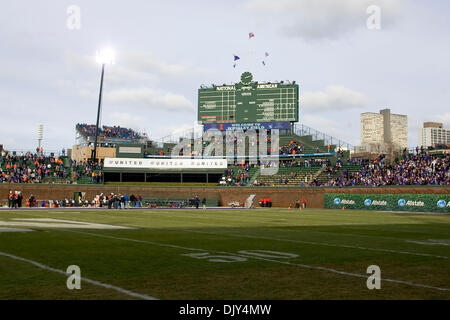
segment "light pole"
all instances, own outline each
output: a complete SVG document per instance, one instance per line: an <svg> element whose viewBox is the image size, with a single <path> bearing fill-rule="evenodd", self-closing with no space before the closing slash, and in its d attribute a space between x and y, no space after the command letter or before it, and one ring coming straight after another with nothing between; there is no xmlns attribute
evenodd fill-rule
<svg viewBox="0 0 450 320"><path fill-rule="evenodd" d="M43 124L39 124L38 127L38 150L37 154L41 153L40 152L41 146L41 142L43 139Z"/></svg>
<svg viewBox="0 0 450 320"><path fill-rule="evenodd" d="M97 155L97 151L98 135L100 118L101 108L102 94L104 74L105 64L114 64L115 60L115 56L114 52L110 47L96 53L96 62L102 65L99 97L97 114L96 127L94 146L91 156L91 160L96 163L98 162Z"/></svg>

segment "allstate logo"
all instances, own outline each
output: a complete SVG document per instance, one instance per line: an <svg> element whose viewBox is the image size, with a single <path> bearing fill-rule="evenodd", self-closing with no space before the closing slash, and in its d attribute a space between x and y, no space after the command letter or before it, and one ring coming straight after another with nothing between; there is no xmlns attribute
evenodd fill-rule
<svg viewBox="0 0 450 320"><path fill-rule="evenodd" d="M437 202L437 206L440 208L445 208L446 206L446 202L444 200L440 200Z"/></svg>
<svg viewBox="0 0 450 320"><path fill-rule="evenodd" d="M373 202L369 199L367 199L364 201L364 205L366 206L370 206L372 203Z"/></svg>
<svg viewBox="0 0 450 320"><path fill-rule="evenodd" d="M398 206L402 207L406 205L406 201L404 199L400 199L399 201L398 199Z"/></svg>
<svg viewBox="0 0 450 320"><path fill-rule="evenodd" d="M334 200L334 204L337 205L339 205L341 201L341 199L339 198L335 198Z"/></svg>

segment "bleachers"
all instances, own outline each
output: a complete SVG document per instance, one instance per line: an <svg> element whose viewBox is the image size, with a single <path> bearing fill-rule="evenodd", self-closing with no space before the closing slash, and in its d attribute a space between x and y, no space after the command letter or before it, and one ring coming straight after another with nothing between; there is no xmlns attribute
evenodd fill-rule
<svg viewBox="0 0 450 320"><path fill-rule="evenodd" d="M58 157L44 157L32 155L21 155L19 156L10 156L0 157L0 182L41 183L48 183L63 184L76 182L85 184L90 183L96 183L87 174L81 164L74 169L72 166L70 158L66 156ZM94 170L97 175L100 170ZM74 176L74 172L78 173ZM16 166L17 170L14 169Z"/></svg>
<svg viewBox="0 0 450 320"><path fill-rule="evenodd" d="M361 165L343 165L343 166L334 172L332 173L325 170L320 173L317 178L317 182L318 180L321 185L324 185L329 181L334 178L341 176L345 171L346 169L349 173L349 174L360 171L362 167Z"/></svg>
<svg viewBox="0 0 450 320"><path fill-rule="evenodd" d="M308 167L310 168L302 167L280 167L277 174L273 175L260 175L256 178L258 185L271 186L281 187L286 186L299 186L303 183L304 184L311 183L315 176L322 167ZM280 179L282 180L280 184ZM288 180L286 184L286 179Z"/></svg>
<svg viewBox="0 0 450 320"><path fill-rule="evenodd" d="M234 178L234 182L226 184L229 185L227 186L239 184L240 185L248 185L251 181L251 179L256 173L259 169L258 167L254 167L250 166L248 173L249 183L245 183L245 176L246 170L240 166L230 166L229 165L228 170L232 169L233 170L233 174L232 179ZM224 177L228 179L228 175L224 174ZM241 174L244 174L244 179L242 179Z"/></svg>

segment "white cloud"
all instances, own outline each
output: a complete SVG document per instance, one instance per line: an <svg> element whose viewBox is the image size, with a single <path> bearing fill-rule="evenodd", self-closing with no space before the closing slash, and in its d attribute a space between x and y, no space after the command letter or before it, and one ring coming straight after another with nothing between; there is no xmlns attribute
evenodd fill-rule
<svg viewBox="0 0 450 320"><path fill-rule="evenodd" d="M177 64L172 64L165 61L157 57L150 52L138 51L126 51L121 57L123 64L134 70L138 71L167 76L179 76L185 74L189 71L190 67L185 65Z"/></svg>
<svg viewBox="0 0 450 320"><path fill-rule="evenodd" d="M176 111L193 111L194 109L193 103L184 96L180 94L173 93L151 88L134 88L130 89L121 89L109 91L104 93L105 101L116 104L120 104L129 107L129 105L137 105L159 110Z"/></svg>
<svg viewBox="0 0 450 320"><path fill-rule="evenodd" d="M309 112L319 112L329 110L339 111L347 109L356 109L366 107L368 104L368 98L363 94L346 88L342 86L329 86L323 91L304 92L300 98L300 108Z"/></svg>
<svg viewBox="0 0 450 320"><path fill-rule="evenodd" d="M159 77L175 77L196 74L207 74L206 70L187 64L177 64L168 62L158 57L149 51L128 50L120 53L116 58L115 64L107 67L108 76L108 80L117 83L123 83L127 81L141 81L147 79L153 79ZM87 70L91 70L96 67L95 59L95 55L81 55L70 51L66 51L64 57L67 64L75 69L81 68Z"/></svg>
<svg viewBox="0 0 450 320"><path fill-rule="evenodd" d="M105 122L110 122L117 126L117 125L122 127L131 128L140 132L140 128L142 124L141 122L146 120L141 117L133 115L128 113L122 112L113 112L109 114L106 114L106 118L107 118Z"/></svg>
<svg viewBox="0 0 450 320"><path fill-rule="evenodd" d="M273 18L275 23L282 21L280 26L282 33L288 36L299 37L310 40L317 39L331 39L338 38L352 31L366 27L366 21L369 16L366 11L370 5L378 5L381 9L381 18L382 28L386 27L392 24L399 15L403 0L296 0L249 0L243 5L247 10L262 15L264 19Z"/></svg>

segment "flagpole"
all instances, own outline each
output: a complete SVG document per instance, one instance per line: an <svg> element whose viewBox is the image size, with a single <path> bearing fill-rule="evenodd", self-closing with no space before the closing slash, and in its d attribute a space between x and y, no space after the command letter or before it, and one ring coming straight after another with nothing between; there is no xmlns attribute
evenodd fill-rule
<svg viewBox="0 0 450 320"><path fill-rule="evenodd" d="M248 46L248 56L247 69L250 73L251 72L250 68L251 52L250 45L251 37L249 33Z"/></svg>

